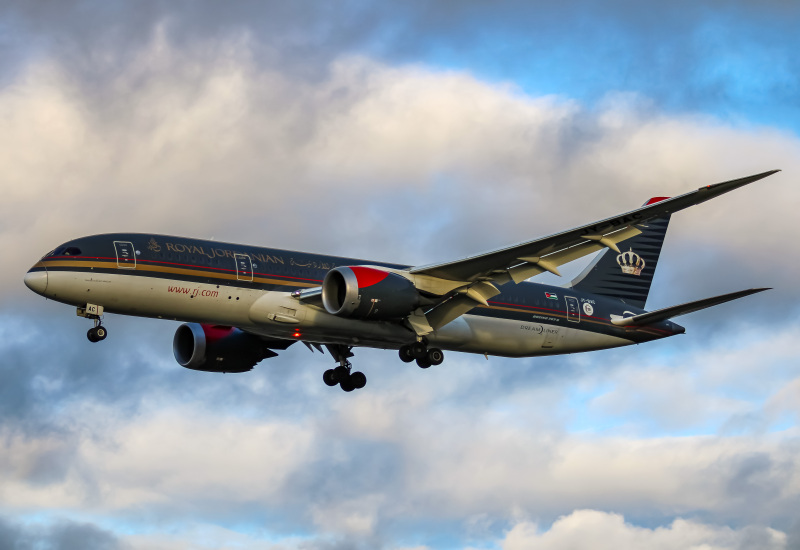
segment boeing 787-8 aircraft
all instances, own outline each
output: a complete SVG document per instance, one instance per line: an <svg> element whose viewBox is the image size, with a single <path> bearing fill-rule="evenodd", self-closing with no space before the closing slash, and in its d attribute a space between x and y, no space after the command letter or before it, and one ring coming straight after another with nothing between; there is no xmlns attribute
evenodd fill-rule
<svg viewBox="0 0 800 550"><path fill-rule="evenodd" d="M174 336L173 351L178 363L187 368L215 372L244 372L298 341L322 351L324 346L339 365L323 372L324 383L350 391L364 387L367 376L351 369L352 348L367 347L399 350L400 359L426 368L443 363L444 350L510 357L573 353L617 347L663 338L685 332L669 319L765 290L757 287L650 312L644 310L671 214L774 174L776 170L705 187L671 198L657 197L637 209L560 233L454 261L418 266L403 265L161 235L120 233L88 236L61 244L35 264L25 276L25 285L42 296L77 307L77 314L95 322L87 336L92 343L106 339L104 312L183 321ZM544 271L559 275L558 266L600 251L588 267L570 283L560 287L527 281Z"/></svg>

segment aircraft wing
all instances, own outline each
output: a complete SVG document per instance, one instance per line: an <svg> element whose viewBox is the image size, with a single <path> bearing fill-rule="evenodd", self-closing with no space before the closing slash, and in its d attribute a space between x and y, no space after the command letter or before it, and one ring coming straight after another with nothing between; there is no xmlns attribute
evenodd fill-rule
<svg viewBox="0 0 800 550"><path fill-rule="evenodd" d="M647 205L635 210L556 234L459 260L415 267L410 270L410 274L464 282L489 281L493 283L504 284L512 280L517 283L546 270L558 274L558 266L607 247L619 252L616 244L640 233L636 225L685 209L776 173L781 170L772 170L738 179L706 186L684 194Z"/></svg>

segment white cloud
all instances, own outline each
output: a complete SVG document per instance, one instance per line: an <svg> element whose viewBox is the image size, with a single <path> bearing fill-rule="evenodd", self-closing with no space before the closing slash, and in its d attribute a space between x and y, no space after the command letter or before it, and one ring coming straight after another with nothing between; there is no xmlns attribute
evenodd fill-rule
<svg viewBox="0 0 800 550"><path fill-rule="evenodd" d="M12 85L0 91L0 166L4 199L0 209L0 245L17 274L57 243L84 234L122 230L170 232L421 263L451 258L560 230L638 205L650 195L681 193L694 187L775 167L796 170L800 142L794 137L766 129L730 128L701 117L664 115L639 106L639 98L619 95L592 110L567 98L527 96L510 85L485 83L465 72L440 71L420 66L390 67L359 56L335 60L325 81L311 83L252 60L252 38L246 35L181 50L174 47L163 27L150 44L122 64L109 81L85 83L46 59L27 66ZM670 233L667 252L684 278L698 270L723 278L753 272L766 282L790 279L793 244L783 238L796 192L782 175L680 216ZM714 270L720 259L739 263L739 270ZM761 201L753 209L754 199L779 195L782 199ZM4 287L20 288L16 277Z"/></svg>
<svg viewBox="0 0 800 550"><path fill-rule="evenodd" d="M399 418L370 431L329 429L367 412L355 399L338 410L319 411L329 422L303 418L292 422L269 419L238 419L229 407L212 414L201 404L163 409L163 402L143 416L125 418L107 407L63 412L80 420L100 416L100 422L83 420L85 435L64 440L51 436L3 437L1 499L23 509L54 507L76 511L86 508L120 514L143 507L156 507L167 516L180 515L188 508L200 514L220 514L233 517L254 506L265 512L274 510L328 533L369 536L398 519L449 521L482 517L485 525L521 514L537 517L555 516L577 508L611 509L630 514L687 514L700 510L719 521L784 518L800 499L800 463L797 459L796 431L759 437L663 437L641 438L532 431L526 421L549 412L535 407L513 411L522 421L512 425L490 414L464 415L455 408L431 405L390 410L388 414ZM58 476L36 480L25 466L47 460L56 449L64 461Z"/></svg>
<svg viewBox="0 0 800 550"><path fill-rule="evenodd" d="M741 549L780 550L787 548L787 537L785 533L767 527L751 526L736 529L725 526L710 525L690 520L676 519L669 526L650 529L635 526L625 522L623 515L586 509L573 511L570 515L560 517L548 530L540 530L535 523L519 522L507 534L501 545L504 550L568 550L580 548L590 548L598 550L636 550L644 548L651 550L737 550Z"/></svg>
<svg viewBox="0 0 800 550"><path fill-rule="evenodd" d="M675 194L706 184L779 166L786 173L675 217L667 242L665 268L656 299L687 297L758 284L776 285L774 302L793 304L798 243L785 238L799 197L788 176L800 169L798 137L764 129L726 127L708 118L658 113L635 96L613 95L603 105L588 107L564 97L530 97L510 85L485 83L466 72L441 71L422 66L391 67L363 57L339 58L323 80L312 83L253 61L249 36L178 50L163 30L148 46L120 65L109 81L85 83L49 60L38 60L0 91L0 192L0 249L4 252L3 295L22 294L21 274L38 256L64 240L84 234L123 230L166 232L419 263L458 256L563 229L637 205L650 195ZM119 518L139 509L158 509L167 517L282 511L303 527L327 536L377 537L391 524L465 522L484 534L519 517L564 517L545 532L524 521L510 530L503 544L512 549L529 542L560 549L588 533L617 544L734 548L753 533L780 549L781 534L760 527L732 529L682 520L660 529L639 528L608 512L571 511L584 508L668 517L702 514L718 522L785 521L800 500L796 428L764 436L764 429L797 412L796 327L725 353L726 341L717 340L711 353L679 356L687 363L676 369L641 352L646 365L608 366L604 381L579 372L569 384L617 384L582 411L630 418L633 433L565 433L571 415L562 384L538 382L540 364L455 356L430 373L380 373L395 386L372 379L366 392L347 396L297 388L296 418L273 418L270 408L256 409L263 417L246 417L238 403L214 403L196 395L145 400L130 418L107 403L56 403L67 436L7 433L0 440L0 499L14 509L91 511ZM740 436L675 437L669 431L694 426L694 415L720 423L754 411L762 428ZM40 394L57 393L59 380L42 375L32 386ZM255 378L257 398L275 395L275 379ZM645 439L635 429L653 419L663 431ZM211 539L246 545L249 539L218 532ZM189 548L182 541L164 537L161 548ZM51 477L41 477L56 458L64 462ZM725 327L750 327L726 316L719 321ZM762 369L765 362L788 365L778 373ZM544 361L551 369L579 363ZM786 320L770 308L765 320Z"/></svg>

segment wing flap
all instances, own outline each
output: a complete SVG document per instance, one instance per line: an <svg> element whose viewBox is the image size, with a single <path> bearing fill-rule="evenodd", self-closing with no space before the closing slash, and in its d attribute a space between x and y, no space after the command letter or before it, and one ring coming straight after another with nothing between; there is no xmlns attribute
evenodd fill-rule
<svg viewBox="0 0 800 550"><path fill-rule="evenodd" d="M439 329L478 306L479 304L471 298L463 294L459 294L438 305L426 313L426 317L429 325L435 330Z"/></svg>

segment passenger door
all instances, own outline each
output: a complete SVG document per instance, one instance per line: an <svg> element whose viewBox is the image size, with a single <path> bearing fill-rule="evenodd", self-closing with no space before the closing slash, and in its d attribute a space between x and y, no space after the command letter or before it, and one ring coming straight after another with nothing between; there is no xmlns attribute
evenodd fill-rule
<svg viewBox="0 0 800 550"><path fill-rule="evenodd" d="M114 245L117 261L117 267L123 269L136 269L136 256L134 247L131 242L119 241L114 241Z"/></svg>
<svg viewBox="0 0 800 550"><path fill-rule="evenodd" d="M566 303L567 317L568 321L576 322L580 322L580 307L577 298L573 297L566 296L565 299Z"/></svg>
<svg viewBox="0 0 800 550"><path fill-rule="evenodd" d="M244 281L253 281L253 276L252 262L249 255L241 254L235 254L235 259L237 276L237 280Z"/></svg>

